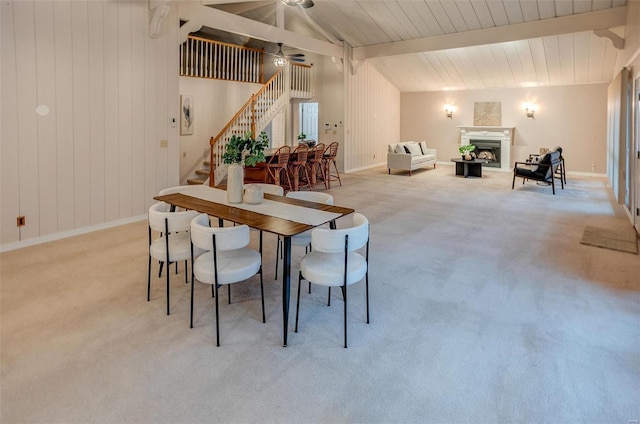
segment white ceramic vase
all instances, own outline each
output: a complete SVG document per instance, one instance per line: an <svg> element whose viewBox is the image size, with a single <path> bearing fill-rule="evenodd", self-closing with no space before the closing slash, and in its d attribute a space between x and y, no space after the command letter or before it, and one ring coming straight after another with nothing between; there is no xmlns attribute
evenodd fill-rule
<svg viewBox="0 0 640 424"><path fill-rule="evenodd" d="M244 171L243 166L237 162L233 164L229 164L227 170L227 202L231 204L235 204L242 203L243 197Z"/></svg>

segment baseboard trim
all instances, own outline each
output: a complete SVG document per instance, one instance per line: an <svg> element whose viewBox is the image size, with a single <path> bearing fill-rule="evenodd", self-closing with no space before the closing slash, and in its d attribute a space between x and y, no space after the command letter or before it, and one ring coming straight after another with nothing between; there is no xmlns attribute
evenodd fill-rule
<svg viewBox="0 0 640 424"><path fill-rule="evenodd" d="M147 219L147 214L132 217L86 227L81 228L29 239L11 243L0 245L0 253L16 250L22 248L45 243L84 234L102 230L127 224L141 221Z"/></svg>

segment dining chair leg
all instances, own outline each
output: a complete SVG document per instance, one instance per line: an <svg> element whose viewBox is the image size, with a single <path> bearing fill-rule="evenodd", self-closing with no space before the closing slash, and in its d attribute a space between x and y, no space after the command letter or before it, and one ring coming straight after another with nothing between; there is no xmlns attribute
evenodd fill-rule
<svg viewBox="0 0 640 424"><path fill-rule="evenodd" d="M191 290L190 309L190 328L193 328L193 320L194 300L194 282L192 277L191 286Z"/></svg>
<svg viewBox="0 0 640 424"><path fill-rule="evenodd" d="M298 283L297 299L296 306L296 310L295 327L294 332L298 333L298 317L299 313L300 297L300 291L301 285L302 273L300 270L299 274Z"/></svg>
<svg viewBox="0 0 640 424"><path fill-rule="evenodd" d="M262 265L259 272L260 274L260 285L261 293L262 313L262 317L263 323L266 323L265 311L264 296L263 282Z"/></svg>
<svg viewBox="0 0 640 424"><path fill-rule="evenodd" d="M228 289L228 303L230 306L231 302L231 285L229 284L227 285Z"/></svg>
<svg viewBox="0 0 640 424"><path fill-rule="evenodd" d="M220 345L219 329L219 325L218 298L218 287L217 283L214 283L214 289L216 293L215 300L215 309L216 329L216 341L218 348Z"/></svg>
<svg viewBox="0 0 640 424"><path fill-rule="evenodd" d="M160 261L159 264L159 269L158 278L161 278L164 262Z"/></svg>
<svg viewBox="0 0 640 424"><path fill-rule="evenodd" d="M366 298L366 310L367 324L371 323L370 322L369 317L369 293L368 274L368 270L365 276L365 280Z"/></svg>
<svg viewBox="0 0 640 424"><path fill-rule="evenodd" d="M170 315L170 278L169 265L167 264L166 280L167 300L167 315Z"/></svg>
<svg viewBox="0 0 640 424"><path fill-rule="evenodd" d="M328 299L327 306L330 306L331 294L331 288L329 285L328 290Z"/></svg>
<svg viewBox="0 0 640 424"><path fill-rule="evenodd" d="M276 257L275 266L275 280L277 280L278 276L278 267L280 251L280 247L281 240L280 242L280 237L278 234L277 245Z"/></svg>
<svg viewBox="0 0 640 424"><path fill-rule="evenodd" d="M344 347L347 348L347 287L346 285L342 288L344 300Z"/></svg>
<svg viewBox="0 0 640 424"><path fill-rule="evenodd" d="M148 276L147 295L147 301L150 301L150 285L151 281L150 277L151 273L151 267L152 259L151 255L149 255L148 268Z"/></svg>
<svg viewBox="0 0 640 424"><path fill-rule="evenodd" d="M212 290L211 288L212 294L212 298L216 297L215 296L214 292L214 288L212 284Z"/></svg>

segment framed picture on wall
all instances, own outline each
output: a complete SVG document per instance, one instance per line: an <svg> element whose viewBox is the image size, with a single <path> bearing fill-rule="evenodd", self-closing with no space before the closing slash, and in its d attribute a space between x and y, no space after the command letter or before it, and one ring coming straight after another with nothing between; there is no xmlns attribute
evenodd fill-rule
<svg viewBox="0 0 640 424"><path fill-rule="evenodd" d="M180 135L193 135L193 120L194 114L193 95L181 95L181 106Z"/></svg>

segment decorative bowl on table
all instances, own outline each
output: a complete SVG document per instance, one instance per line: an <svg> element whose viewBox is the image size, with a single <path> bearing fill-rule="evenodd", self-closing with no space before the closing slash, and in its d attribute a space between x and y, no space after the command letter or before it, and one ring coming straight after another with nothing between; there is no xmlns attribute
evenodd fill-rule
<svg viewBox="0 0 640 424"><path fill-rule="evenodd" d="M259 185L249 184L244 188L243 202L249 204L257 204L261 203L264 197L263 189Z"/></svg>

